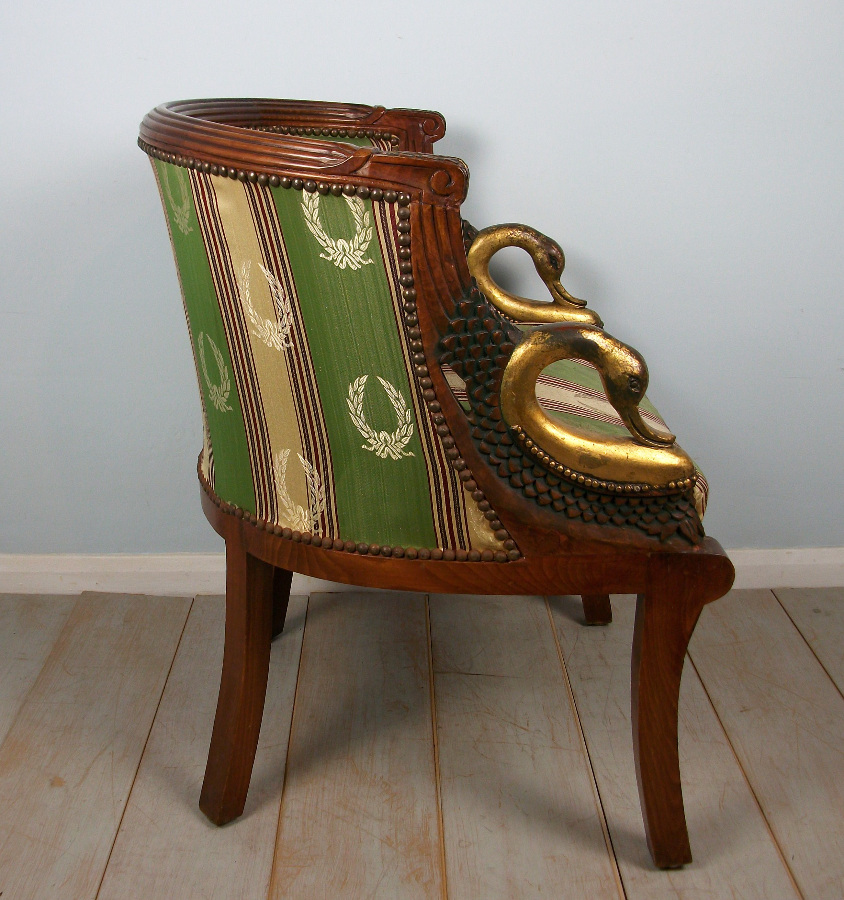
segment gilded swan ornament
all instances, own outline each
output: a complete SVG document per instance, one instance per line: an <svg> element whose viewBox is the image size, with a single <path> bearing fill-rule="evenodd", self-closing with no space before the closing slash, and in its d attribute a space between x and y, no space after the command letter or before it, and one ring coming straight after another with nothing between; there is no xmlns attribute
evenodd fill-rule
<svg viewBox="0 0 844 900"><path fill-rule="evenodd" d="M543 323L572 322L600 326L604 323L594 311L586 309L586 302L569 294L559 280L565 266L565 257L562 249L558 243L535 229L520 224L505 224L484 229L477 234L467 254L469 269L482 293L502 312L512 320L523 323ZM530 254L536 270L552 297L552 303L532 301L506 292L494 281L489 271L489 263L495 253L507 246L521 247Z"/></svg>
<svg viewBox="0 0 844 900"><path fill-rule="evenodd" d="M648 371L645 361L638 352L595 326L564 323L538 327L526 333L512 354L503 373L500 391L501 412L506 422L536 454L601 480L642 486L642 490L674 490L688 487L694 475L694 463L676 443L674 435L656 430L644 421L638 407L648 387ZM536 397L535 384L540 373L552 363L562 359L579 359L593 364L601 377L607 397L630 432L630 436L608 436L582 430L551 418L541 407Z"/></svg>

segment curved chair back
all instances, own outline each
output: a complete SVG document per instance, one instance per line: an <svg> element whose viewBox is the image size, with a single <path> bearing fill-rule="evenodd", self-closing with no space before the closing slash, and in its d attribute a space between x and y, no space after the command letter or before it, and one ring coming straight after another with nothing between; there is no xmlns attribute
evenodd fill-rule
<svg viewBox="0 0 844 900"><path fill-rule="evenodd" d="M180 277L203 407L205 438L200 464L203 480L220 499L273 525L322 538L326 547L337 542L393 547L504 551L474 499L463 489L424 400L425 385L414 370L424 361L420 340L411 336L402 283L411 279L409 197L403 193L339 181L265 176L226 167L192 167L163 158L152 159L165 209ZM314 163L349 162L360 145L389 141L385 129L341 128L330 144L310 139L307 145L278 131L289 127L268 108L249 116L251 110L222 104L219 110L202 109L204 117L253 126L255 146L268 139L291 154L321 154ZM181 110L181 126L201 132L205 124ZM304 131L332 131L328 127L295 126Z"/></svg>

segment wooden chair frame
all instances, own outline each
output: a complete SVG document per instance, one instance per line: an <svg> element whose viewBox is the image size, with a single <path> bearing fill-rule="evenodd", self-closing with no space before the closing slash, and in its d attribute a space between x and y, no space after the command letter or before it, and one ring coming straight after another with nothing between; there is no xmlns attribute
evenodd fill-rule
<svg viewBox="0 0 844 900"><path fill-rule="evenodd" d="M415 301L414 317L424 352L431 408L443 419L459 453L454 467L467 471L519 548L518 558L501 561L385 557L376 549L292 539L278 528L224 502L203 481L201 499L207 519L226 542L226 631L222 680L200 807L212 822L222 825L243 813L264 707L271 640L282 630L293 572L366 587L448 593L581 594L587 622L600 625L611 621L610 593L634 593L638 595L632 658L633 747L647 842L657 867L676 867L692 861L681 788L677 738L679 690L686 648L703 606L729 591L735 570L717 541L707 537L691 543L676 536L661 540L634 529L574 521L540 506L502 480L479 447L468 418L448 388L439 365L441 344L460 300L471 287L459 212L469 177L463 162L430 154L431 146L446 128L439 114L335 104L223 100L185 102L156 108L143 121L139 142L145 151L173 163L259 183L322 184L348 192L362 188L400 195L410 210L407 246L413 274L403 282ZM399 135L401 150L390 152L318 140L323 128L364 132L368 129Z"/></svg>

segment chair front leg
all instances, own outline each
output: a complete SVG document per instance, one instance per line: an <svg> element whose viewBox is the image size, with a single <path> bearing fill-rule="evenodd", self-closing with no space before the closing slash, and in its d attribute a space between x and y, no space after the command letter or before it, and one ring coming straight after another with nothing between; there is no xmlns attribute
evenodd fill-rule
<svg viewBox="0 0 844 900"><path fill-rule="evenodd" d="M694 555L659 554L650 558L646 592L638 596L635 621L632 663L632 713L634 753L640 798L648 846L655 864L661 868L673 868L689 863L692 859L685 817L678 755L678 711L680 684L687 647L703 606L713 596L712 585L707 583L706 569Z"/></svg>
<svg viewBox="0 0 844 900"><path fill-rule="evenodd" d="M226 544L226 610L224 655L220 691L205 776L199 804L202 811L214 824L222 825L242 815L252 771L261 724L267 684L273 620L274 567L246 553L238 534L228 538Z"/></svg>

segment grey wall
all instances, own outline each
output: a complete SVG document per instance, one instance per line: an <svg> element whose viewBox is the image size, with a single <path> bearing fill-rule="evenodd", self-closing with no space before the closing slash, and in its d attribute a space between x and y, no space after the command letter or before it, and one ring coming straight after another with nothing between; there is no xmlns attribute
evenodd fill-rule
<svg viewBox="0 0 844 900"><path fill-rule="evenodd" d="M844 7L837 3L733 2L655 3L601 2L365 2L341 5L148 1L140 5L45 2L4 4L0 13L0 155L3 189L0 226L0 552L154 552L215 550L219 543L200 513L194 467L201 440L198 401L169 245L151 172L135 141L141 115L160 101L195 96L272 96L353 101L440 109L451 124L440 151L465 158L473 171L465 215L477 225L522 220L558 238L567 252L566 286L600 310L611 332L642 350L651 368L651 396L713 483L707 529L729 547L842 546L844 343L842 276ZM517 279L528 276L529 264L519 259Z"/></svg>

